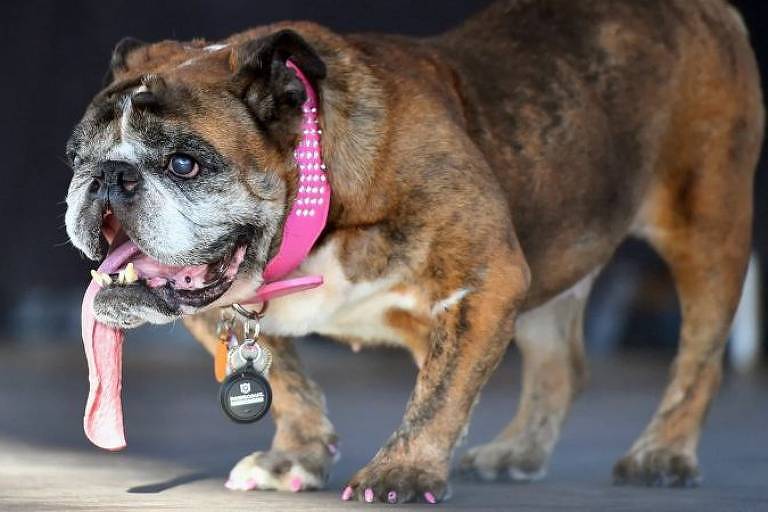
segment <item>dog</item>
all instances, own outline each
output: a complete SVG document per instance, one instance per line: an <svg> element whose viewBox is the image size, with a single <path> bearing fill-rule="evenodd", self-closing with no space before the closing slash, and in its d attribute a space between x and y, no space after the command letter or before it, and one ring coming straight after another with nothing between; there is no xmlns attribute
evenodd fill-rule
<svg viewBox="0 0 768 512"><path fill-rule="evenodd" d="M218 308L242 301L262 285L264 267L280 248L285 221L301 187L294 158L308 92L292 62L318 95L317 120L332 198L323 232L291 276L323 275L324 285L270 300L261 322L261 342L273 352L274 419L278 428L270 450L247 455L233 469L227 486L237 489L309 490L324 487L337 452L337 439L319 387L303 373L291 339L315 332L358 347L385 344L409 349L420 372L401 424L370 462L350 479L341 497L371 502L437 502L447 498L452 452L466 430L473 404L514 338L523 356L523 388L518 414L495 439L468 452L457 469L483 479L535 479L543 476L570 404L586 380L582 328L584 308L594 278L622 241L633 235L647 241L669 265L683 311L680 346L665 393L648 426L613 469L616 482L686 486L698 482L697 446L704 417L719 383L725 338L738 301L750 250L753 180L765 124L757 66L741 16L724 0L500 0L445 34L421 39L391 35L341 35L311 22L286 22L255 28L215 43L205 41L144 43L126 38L115 47L105 88L95 97L66 145L74 173L67 197L66 228L73 244L90 258L98 261L110 245L129 238L146 258L174 268L231 266L233 251L243 252L230 277L214 276L214 284L202 289L168 280L161 285L107 283L93 301L99 321L124 328L182 319L208 350L215 351Z"/></svg>

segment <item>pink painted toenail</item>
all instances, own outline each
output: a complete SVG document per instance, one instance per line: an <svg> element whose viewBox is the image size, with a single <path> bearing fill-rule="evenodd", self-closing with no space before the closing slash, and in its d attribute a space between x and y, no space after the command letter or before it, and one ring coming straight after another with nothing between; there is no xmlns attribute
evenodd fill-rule
<svg viewBox="0 0 768 512"><path fill-rule="evenodd" d="M230 490L236 490L238 487L232 479L230 477L225 483L225 488L229 489Z"/></svg>
<svg viewBox="0 0 768 512"><path fill-rule="evenodd" d="M336 454L338 450L336 445L334 444L330 444L328 445L327 445L329 452L333 455L335 455Z"/></svg>
<svg viewBox="0 0 768 512"><path fill-rule="evenodd" d="M300 478L296 477L295 477L290 480L289 485L291 491L293 492L297 492L301 490L302 486L302 482Z"/></svg>
<svg viewBox="0 0 768 512"><path fill-rule="evenodd" d="M257 488L258 486L258 482L255 478L251 478L247 480L246 480L243 485L243 490L252 490Z"/></svg>
<svg viewBox="0 0 768 512"><path fill-rule="evenodd" d="M397 493L394 491L390 491L387 496L388 502L391 503L396 503L397 499Z"/></svg>
<svg viewBox="0 0 768 512"><path fill-rule="evenodd" d="M342 494L341 499L345 501L349 501L351 498L353 494L353 490L351 486L347 486L344 490Z"/></svg>
<svg viewBox="0 0 768 512"><path fill-rule="evenodd" d="M371 488L367 488L364 493L365 502L372 503L374 499L374 494L372 489Z"/></svg>
<svg viewBox="0 0 768 512"><path fill-rule="evenodd" d="M428 503L432 504L436 504L437 501L436 500L435 496L430 492L426 492L424 495L424 497Z"/></svg>

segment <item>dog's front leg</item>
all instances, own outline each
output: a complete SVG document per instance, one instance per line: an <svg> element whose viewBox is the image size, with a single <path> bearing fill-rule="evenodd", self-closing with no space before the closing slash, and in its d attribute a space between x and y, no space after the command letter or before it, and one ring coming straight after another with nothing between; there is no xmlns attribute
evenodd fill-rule
<svg viewBox="0 0 768 512"><path fill-rule="evenodd" d="M303 373L300 362L292 341L286 338L263 336L258 341L273 352L273 362L269 375L274 397L271 412L276 425L276 431L270 451L259 451L245 457L232 468L226 487L239 490L271 489L297 491L323 488L329 476L330 467L337 458L337 438L332 425L326 415L325 399L319 387Z"/></svg>
<svg viewBox="0 0 768 512"><path fill-rule="evenodd" d="M324 396L318 386L304 374L292 340L261 335L259 343L270 348L274 360L268 377L274 394L271 412L276 424L276 432L270 451L256 452L243 458L231 471L227 487L239 490L272 489L297 491L321 488L326 483L331 465L337 459L337 439L332 425L326 416ZM184 323L193 335L213 354L217 341L214 328L219 314L215 311L184 318Z"/></svg>
<svg viewBox="0 0 768 512"><path fill-rule="evenodd" d="M342 499L347 500L354 498L368 502L398 503L412 501L438 502L448 495L447 481L453 449L466 428L470 413L481 389L502 357L512 337L516 310L526 293L529 279L527 266L520 254L505 247L493 251L486 267L473 269L472 275L465 274L462 285L468 291L460 301L435 313L430 333L430 350L419 372L416 384L401 425L370 463L352 478L343 492ZM435 283L442 286L442 294L448 294L445 283Z"/></svg>

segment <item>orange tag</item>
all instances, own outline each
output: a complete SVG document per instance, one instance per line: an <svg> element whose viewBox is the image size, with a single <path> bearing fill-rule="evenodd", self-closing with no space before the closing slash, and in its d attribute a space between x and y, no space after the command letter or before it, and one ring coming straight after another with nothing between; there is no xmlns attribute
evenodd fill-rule
<svg viewBox="0 0 768 512"><path fill-rule="evenodd" d="M214 359L214 371L216 380L220 383L226 378L226 373L228 361L227 362L228 351L227 342L223 340L220 340L216 347Z"/></svg>

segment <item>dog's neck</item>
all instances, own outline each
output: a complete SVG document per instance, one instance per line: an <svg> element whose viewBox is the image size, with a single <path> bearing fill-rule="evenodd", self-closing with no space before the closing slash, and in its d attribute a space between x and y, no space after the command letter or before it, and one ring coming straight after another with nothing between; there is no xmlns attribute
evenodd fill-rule
<svg viewBox="0 0 768 512"><path fill-rule="evenodd" d="M312 85L301 70L289 59L285 65L292 69L304 86L306 94L306 100L302 107L301 137L294 151L294 158L298 175L298 186L296 195L283 224L283 231L280 245L277 252L267 264L263 273L264 282L255 293L245 304L264 303L273 298L317 287L323 284L322 276L308 276L286 279L289 274L297 269L312 249L325 228L329 215L331 199L331 185L323 158L322 131L319 126L318 117L318 97Z"/></svg>
<svg viewBox="0 0 768 512"><path fill-rule="evenodd" d="M381 162L388 139L385 102L379 80L353 48L348 51L353 57L343 61L332 55L323 55L334 81L326 80L320 95L298 67L289 60L287 64L294 70L304 86L307 93L298 145L294 153L294 161L299 173L296 185L296 197L284 223L280 245L265 267L263 284L244 304L261 304L270 299L320 286L323 282L322 276L303 276L299 278L284 279L299 266L321 236L330 235L337 229L374 224L385 218L389 205L383 203L385 196L375 194L373 188L376 170L382 168ZM314 215L296 217L298 210L306 210L302 190L320 187L319 183L326 183L327 198L312 194L308 199L323 199L323 215L316 209ZM322 218L322 226L310 235L306 232L301 234L302 247L293 246L291 220L316 222ZM311 165L312 178L306 177L302 180L302 166ZM348 68L355 68L356 83L347 83L344 78L351 75ZM307 144L312 161L302 164L299 155L307 156ZM327 169L314 170L314 164L326 165ZM315 162L314 142L316 141L319 161ZM332 203L329 197L332 189L333 193ZM321 181L314 182L316 174ZM317 118L322 111L322 119Z"/></svg>
<svg viewBox="0 0 768 512"><path fill-rule="evenodd" d="M326 233L330 234L335 230L375 224L385 219L389 211L389 206L382 203L384 196L375 184L382 184L387 178L380 175L387 167L384 161L390 155L386 148L391 141L388 120L389 107L381 80L368 63L368 59L357 49L341 38L334 43L344 49L342 59L338 53L320 53L328 68L328 77L322 81L320 93L322 119L324 160L329 169L329 176L333 189L333 198Z"/></svg>

